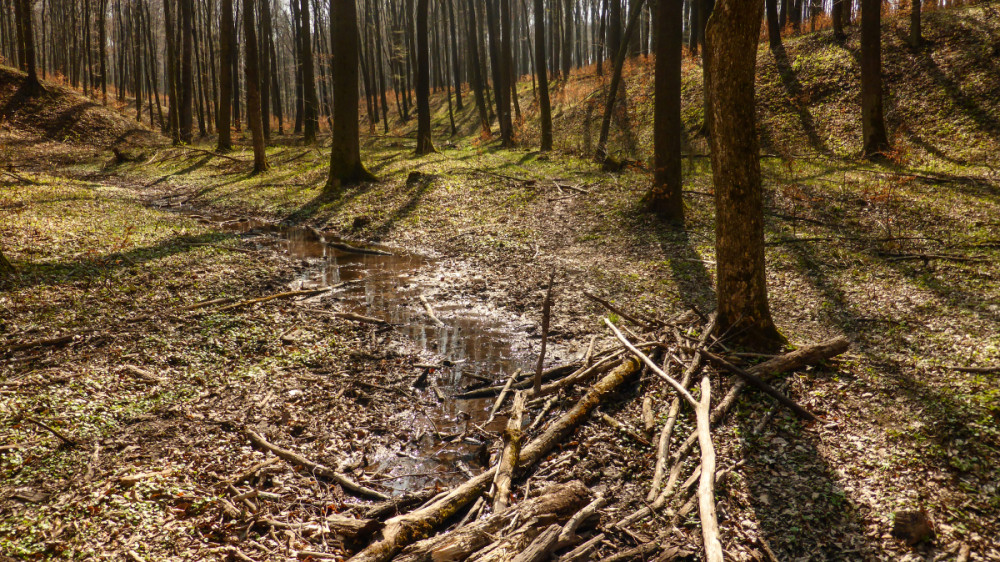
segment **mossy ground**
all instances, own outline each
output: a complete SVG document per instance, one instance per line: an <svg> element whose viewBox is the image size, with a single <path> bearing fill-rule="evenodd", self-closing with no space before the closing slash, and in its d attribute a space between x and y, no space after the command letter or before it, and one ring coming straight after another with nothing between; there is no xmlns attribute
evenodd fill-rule
<svg viewBox="0 0 1000 562"><path fill-rule="evenodd" d="M131 418L171 410L207 415L197 396L224 391L235 377L263 386L289 384L279 373L316 370L310 361L338 361L345 342L321 330L315 349L289 357L273 337L296 322L280 305L255 314L160 322L174 306L219 296L252 296L277 289L290 267L266 252L227 251L238 242L183 217L145 208L143 200L171 201L236 217L251 216L308 224L469 263L470 274L485 276L495 305L536 316L550 266L560 271L554 322L565 344L583 346L604 312L581 296L588 289L632 310L659 317L713 308L714 215L710 172L701 135L701 82L698 61L688 59L684 81L686 225L683 231L669 229L643 209L651 145L652 63L640 58L629 69L625 107L616 117L611 151L638 163L620 174L608 175L592 159L606 81L584 68L554 85L556 152L544 155L528 148L501 150L478 132L470 94L453 138L443 96L434 97L437 155L414 158L411 124L394 123L389 136L365 135L363 159L381 182L324 193L327 151L275 136L270 173L251 177L247 150L232 154L244 164L181 148L160 151L146 163L105 167L106 156L91 155L83 164L60 160L58 176L36 175L41 187L3 182L3 250L23 274L4 294L3 328L9 342L96 325L107 338L29 357L18 353L4 364L4 381L36 385L5 387L5 438L35 447L5 454L3 543L16 556L45 552L53 529L75 522L104 540L59 532L64 548L116 550L136 539L153 553L171 553L176 540L154 532L164 516L177 524L196 550L221 540L177 513L177 498L212 498L211 486L195 477L167 477L162 489L130 492L114 484L115 471L158 469L167 461L119 456L76 507L20 503L9 496L19 486L50 486L57 498L86 468L89 451L67 451L14 413L31 412L79 435L113 440ZM1000 36L993 6L928 12L925 25L929 47L915 53L905 46L905 22L888 19L885 30L887 113L895 150L882 165L859 161L857 30L843 47L826 31L787 40L784 56L760 50L758 96L766 196L769 287L774 318L788 339L800 345L842 334L852 339L852 350L836 364L791 375L783 383L787 392L824 418L824 425L806 428L782 411L757 435L753 430L772 405L750 394L718 434L721 460L746 463L720 495L724 544L740 559L752 559L765 540L781 559L950 559L966 543L976 559L1000 559L994 538L1000 535L1000 399L994 375L959 373L948 366L1000 365L1000 177L1000 113L994 57ZM602 451L582 460L576 472L597 471L619 490L605 518L613 522L642 502L651 470L650 451L636 448L619 458ZM925 507L939 527L936 543L912 550L888 536L893 511ZM170 372L168 391L154 392L121 373L125 361ZM536 144L530 81L524 80L518 138L524 148ZM671 395L658 385L646 380L628 396L652 392L659 410ZM252 465L248 451L228 440L219 457ZM617 438L595 422L582 431L579 442ZM130 440L144 452L149 442L170 449L171 438L152 434ZM639 420L638 400L618 404L615 417ZM106 535L120 516L133 521L114 539ZM127 319L152 309L165 312L133 326ZM192 447L211 447L211 433ZM696 521L680 531L695 536ZM318 446L297 438L297 447Z"/></svg>

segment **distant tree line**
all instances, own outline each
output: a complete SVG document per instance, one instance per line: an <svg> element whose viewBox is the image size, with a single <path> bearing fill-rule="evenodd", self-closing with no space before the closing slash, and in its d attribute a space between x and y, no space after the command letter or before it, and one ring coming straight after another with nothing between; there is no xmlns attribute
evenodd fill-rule
<svg viewBox="0 0 1000 562"><path fill-rule="evenodd" d="M472 102L482 132L491 136L495 123L503 147L512 147L523 104L538 102L542 150L550 150L554 136L548 86L582 67L599 74L611 71L596 157L606 158L611 116L621 89L622 68L627 58L655 54L654 169L648 203L662 218L682 224L680 91L682 53L701 54L705 81L705 132L710 142L717 211L719 327L743 333L760 348L781 341L768 312L764 271L762 195L754 112L754 85L757 49L764 21L771 50L782 54L782 36L830 24L838 41L846 38L847 28L860 18L862 96L860 109L865 157L878 158L890 150L881 101L881 0L444 0L0 0L0 55L26 71L25 93L37 92L40 77L57 77L105 101L134 107L135 116L182 144L217 132L218 151L231 150L232 132L247 124L253 140L255 173L268 169L265 148L275 134L300 133L305 144L314 144L322 122L331 132L330 189L374 178L361 163L359 136L360 110L364 107L371 133L390 130L389 120L405 122L417 116L416 155L434 152L428 96L444 92L454 134L456 112ZM921 48L921 0L893 4L910 12L910 43ZM519 77L531 75L532 100L516 87Z"/></svg>

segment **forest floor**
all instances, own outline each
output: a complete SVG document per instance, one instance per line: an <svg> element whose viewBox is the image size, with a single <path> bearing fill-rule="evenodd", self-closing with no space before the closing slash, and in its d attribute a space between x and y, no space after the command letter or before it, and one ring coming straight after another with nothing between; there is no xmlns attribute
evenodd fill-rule
<svg viewBox="0 0 1000 562"><path fill-rule="evenodd" d="M411 387L421 365L453 360L501 381L514 368L531 365L538 352L542 302L550 270L557 271L549 365L579 360L595 335L600 349L613 341L599 320L608 312L582 294L594 293L635 314L664 319L714 309L712 179L697 136L699 77L693 61L685 80L687 222L683 230L668 229L643 209L649 127L628 125L648 122L649 62L630 67L628 110L619 115L621 158L639 161L618 174L607 174L587 156L592 131L584 116L603 82L580 71L556 89L559 151L502 150L475 134L469 107L457 115L461 131L428 157L413 158L409 125L363 139L365 160L381 182L324 194L326 151L276 134L269 173L250 177L247 150L214 158L210 138L187 148L169 148L106 111L109 124L87 126L76 139L14 119L0 130L0 241L20 275L0 291L0 558L200 559L233 557L232 545L254 560L283 560L303 551L345 554L354 545L224 517L220 500L257 489L277 495L252 498L248 506L283 522L313 523L330 513L363 514L366 504L325 481L291 467L253 448L240 427L251 427L276 443L387 492L452 485L483 469L481 444L494 454L499 428L478 423L488 403L459 404L438 392L461 374L458 366L436 369L427 388ZM986 7L928 14L929 50L915 58L901 46L898 26L887 26L887 71L896 153L883 165L857 160L851 56L823 32L788 41L789 75L763 49L760 63L768 276L772 311L779 328L796 346L847 335L853 347L835 362L785 376L781 388L824 420L806 425L758 394L747 394L715 435L723 469L742 463L718 494L723 546L735 560L828 560L953 560L1000 560L1000 396L995 373L968 373L952 368L1000 366L1000 189L995 67L984 53L998 43L1000 25ZM609 526L646 502L655 451L594 418L535 472L535 479L580 479L614 500L602 512L605 557L655 536L660 520L613 531ZM615 418L642 428L640 402L651 395L655 412L665 412L672 393L646 374L601 409ZM375 243L407 259L335 257L336 269L309 251L312 229L359 247ZM911 548L890 535L894 511L925 509L936 525L937 539ZM302 294L225 310L233 302L355 279L330 293ZM670 540L690 552L699 552L698 517L689 517ZM359 323L330 315L338 311L375 315L395 325ZM431 329L418 296L425 296L449 328ZM109 145L145 154L141 163L117 163ZM437 98L438 139L448 138L447 107ZM47 122L64 125L78 99L63 96L68 108ZM531 109L526 106L520 140L532 143ZM109 132L98 142L86 142L88 128ZM572 406L579 389L556 404L556 412Z"/></svg>

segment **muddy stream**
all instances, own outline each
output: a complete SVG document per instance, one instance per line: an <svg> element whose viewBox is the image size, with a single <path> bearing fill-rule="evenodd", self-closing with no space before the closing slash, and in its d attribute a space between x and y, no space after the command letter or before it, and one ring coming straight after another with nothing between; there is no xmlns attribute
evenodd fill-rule
<svg viewBox="0 0 1000 562"><path fill-rule="evenodd" d="M535 321L501 311L485 302L449 288L473 273L459 263L432 259L404 251L346 241L311 228L287 226L253 220L232 220L184 209L172 209L228 232L236 232L299 262L301 267L290 285L291 289L337 287L331 292L310 300L309 307L376 317L392 324L392 341L401 352L416 357L415 365L435 365L431 370L414 366L412 381L426 370L426 384L410 390L423 406L403 406L385 424L411 430L415 438L409 443L398 444L369 453L367 472L378 474L373 480L397 494L435 485L450 485L467 479L464 468L480 469L488 462L492 440L484 431L499 432L506 425L506 417L499 415L491 422L486 423L495 398L460 399L453 396L471 388L484 386L487 380L502 384L514 371L534 372L539 344ZM566 353L558 346L550 346L547 363L559 362ZM443 325L436 324L426 312L420 297L424 296Z"/></svg>

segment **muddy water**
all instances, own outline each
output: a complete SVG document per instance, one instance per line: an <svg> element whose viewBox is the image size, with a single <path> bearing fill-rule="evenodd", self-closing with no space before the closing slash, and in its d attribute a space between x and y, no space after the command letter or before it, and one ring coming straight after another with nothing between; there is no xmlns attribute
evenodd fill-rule
<svg viewBox="0 0 1000 562"><path fill-rule="evenodd" d="M424 362L440 366L429 372L426 387L412 390L427 406L397 411L387 424L412 430L411 441L368 454L375 480L398 494L436 484L447 485L466 479L462 466L475 470L482 467L486 448L493 444L482 430L497 431L507 422L499 417L487 425L488 413L494 399L462 400L451 397L485 379L504 381L518 368L530 373L537 355L525 336L523 319L508 317L487 306L446 295L449 279L468 275L462 268L405 252L368 246L362 249L386 252L389 256L344 251L343 244L359 249L357 242L346 242L310 228L280 226L247 220L229 221L199 216L204 221L217 223L220 228L270 240L276 250L307 264L292 284L293 289L331 286L350 281L335 291L335 299L323 299L311 306L377 317L392 324L404 343L405 351L419 356ZM426 297L444 326L433 323L419 299ZM422 369L412 371L415 379Z"/></svg>

